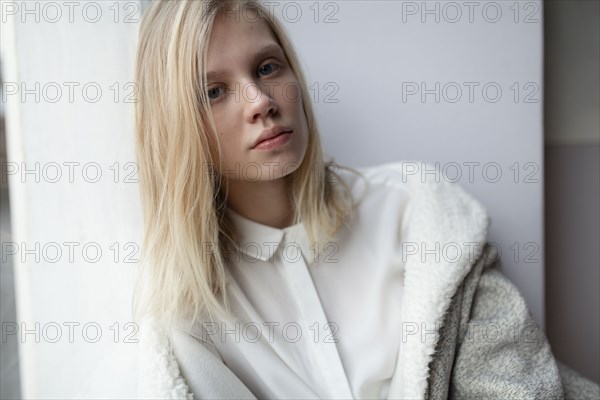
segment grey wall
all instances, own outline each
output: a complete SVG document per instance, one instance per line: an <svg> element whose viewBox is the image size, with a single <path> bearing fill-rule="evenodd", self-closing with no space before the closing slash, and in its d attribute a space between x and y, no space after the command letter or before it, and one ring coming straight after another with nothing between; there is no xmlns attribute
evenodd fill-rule
<svg viewBox="0 0 600 400"><path fill-rule="evenodd" d="M543 154L542 78L543 62L543 9L540 1L516 2L473 2L471 10L464 2L364 1L319 2L283 1L272 10L286 25L303 63L315 105L325 149L337 162L353 166L365 166L401 160L428 161L453 174L460 173L459 183L487 207L492 221L489 238L501 249L501 269L520 289L536 321L544 327ZM474 174L470 176L469 165L474 165Z"/></svg>
<svg viewBox="0 0 600 400"><path fill-rule="evenodd" d="M598 1L546 1L545 6L545 142L546 260L546 318L547 334L556 356L591 379L600 383L600 238L600 126L599 122L600 106L600 53L600 9Z"/></svg>

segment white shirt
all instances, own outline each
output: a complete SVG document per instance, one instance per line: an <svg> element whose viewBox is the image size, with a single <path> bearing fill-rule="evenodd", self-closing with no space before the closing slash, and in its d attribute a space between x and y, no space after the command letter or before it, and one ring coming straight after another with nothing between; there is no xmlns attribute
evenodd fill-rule
<svg viewBox="0 0 600 400"><path fill-rule="evenodd" d="M309 242L303 223L281 229L262 225L229 210L232 219L240 233L241 243L238 259L228 269L229 288L228 297L232 310L241 323L234 325L204 323L195 333L214 354L218 356L257 398L386 398L396 365L401 339L404 263L400 244L407 226L409 192L391 163L384 166L359 169L367 178L367 182L344 170L338 172L350 186L357 204L353 218L342 226L330 243L321 245L321 250Z"/></svg>

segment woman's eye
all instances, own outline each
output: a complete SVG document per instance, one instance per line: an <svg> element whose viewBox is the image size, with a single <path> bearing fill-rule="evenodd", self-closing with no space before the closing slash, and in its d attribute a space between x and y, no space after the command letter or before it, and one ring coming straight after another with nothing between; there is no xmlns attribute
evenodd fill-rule
<svg viewBox="0 0 600 400"><path fill-rule="evenodd" d="M219 98L223 89L222 87L214 87L216 88L212 88L207 91L207 95L210 100L215 100Z"/></svg>
<svg viewBox="0 0 600 400"><path fill-rule="evenodd" d="M277 64L273 63L269 63L264 65L259 68L259 73L264 73L264 75L268 75L274 72L279 69L279 66Z"/></svg>

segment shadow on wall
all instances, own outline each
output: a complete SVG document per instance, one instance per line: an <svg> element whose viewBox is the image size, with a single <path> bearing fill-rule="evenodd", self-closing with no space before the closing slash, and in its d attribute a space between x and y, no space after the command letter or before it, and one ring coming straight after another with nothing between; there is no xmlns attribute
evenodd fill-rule
<svg viewBox="0 0 600 400"><path fill-rule="evenodd" d="M5 323L14 323L16 319L15 294L13 269L12 256L6 256L3 251L0 263L0 320L2 327L2 339L0 343L0 399L17 399L21 397L20 392L18 345L18 335L8 335L4 338L4 331ZM7 159L6 130L4 120L3 100L0 104L0 241L3 245L11 240L10 213L8 182L6 171ZM0 90L4 87L0 83Z"/></svg>
<svg viewBox="0 0 600 400"><path fill-rule="evenodd" d="M600 255L597 247L600 242L600 123L600 5L598 1L544 1L545 95L544 99L545 153L545 165L546 331L554 356L595 382L600 384Z"/></svg>

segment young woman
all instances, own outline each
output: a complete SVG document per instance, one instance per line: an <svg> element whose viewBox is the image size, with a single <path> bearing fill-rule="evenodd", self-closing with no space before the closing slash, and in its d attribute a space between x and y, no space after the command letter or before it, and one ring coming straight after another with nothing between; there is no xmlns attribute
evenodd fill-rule
<svg viewBox="0 0 600 400"><path fill-rule="evenodd" d="M400 162L355 171L324 161L315 119L298 59L280 25L260 4L253 1L212 1L155 1L147 11L141 28L137 67L140 96L137 105L137 140L145 223L145 261L136 298L136 316L144 321L141 358L140 397L162 398L553 398L594 396L598 388L556 362L544 334L537 328L516 288L495 269L495 248L485 244L489 219L481 204L455 185L423 173L429 166L412 162Z"/></svg>

